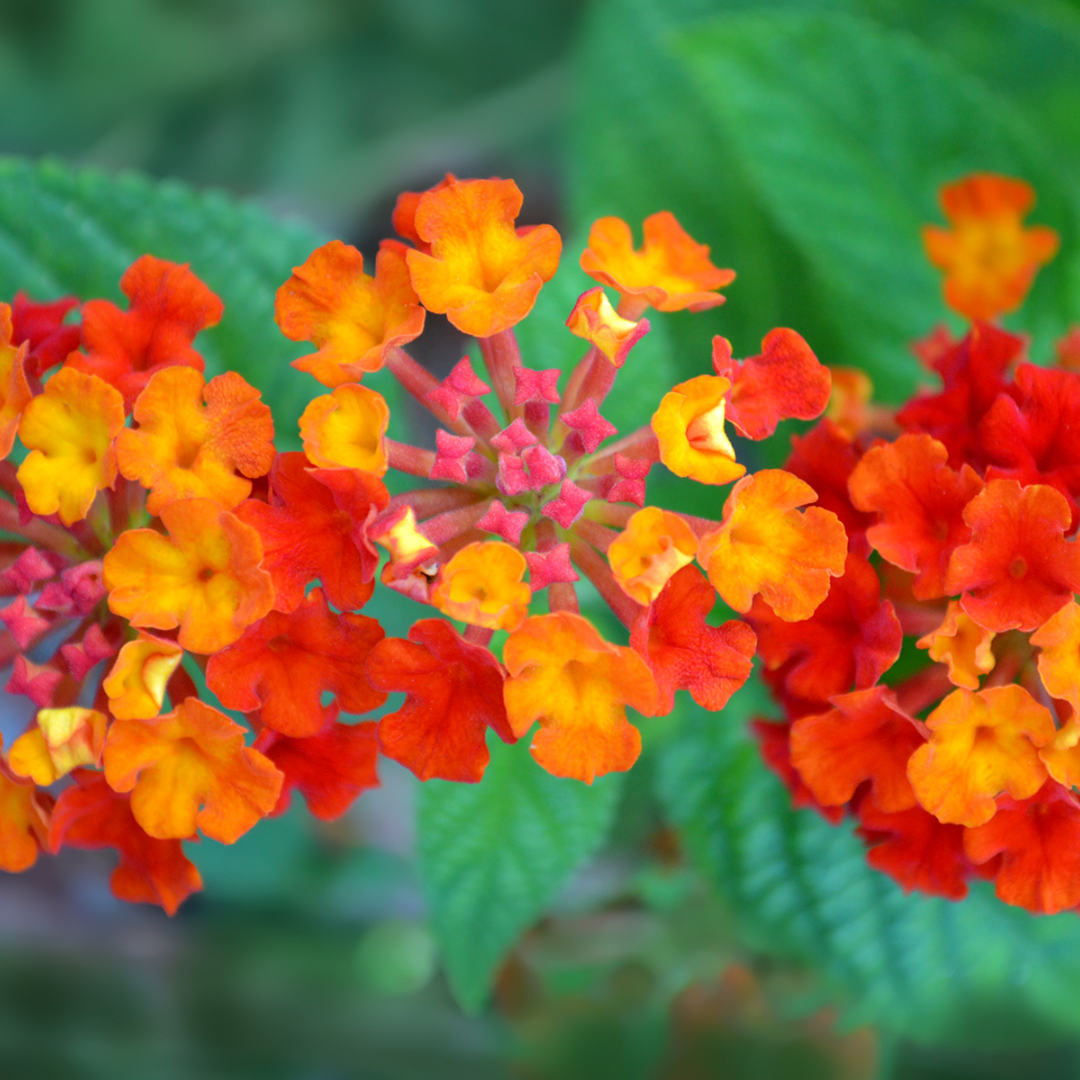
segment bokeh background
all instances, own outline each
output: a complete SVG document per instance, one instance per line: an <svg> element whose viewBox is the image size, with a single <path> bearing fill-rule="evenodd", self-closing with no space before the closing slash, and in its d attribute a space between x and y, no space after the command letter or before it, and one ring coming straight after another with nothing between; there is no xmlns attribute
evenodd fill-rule
<svg viewBox="0 0 1080 1080"><path fill-rule="evenodd" d="M592 217L614 212L633 222L666 207L738 277L725 306L705 315L657 317L644 372L611 408L640 422L667 385L707 368L710 335L723 332L747 356L775 324L798 328L825 362L866 368L886 401L900 401L921 378L906 344L946 318L936 277L921 257L918 226L937 217L936 188L970 169L993 169L1028 178L1039 188L1038 219L1060 230L1064 248L1011 325L1029 332L1038 359L1080 314L1080 4L1050 0L0 0L0 152L21 158L0 164L0 293L116 295L119 272L143 250L190 263L228 302L225 323L201 339L212 364L237 368L270 399L285 446L310 390L286 364L298 352L272 326L272 291L321 239L339 235L373 257L399 190L425 188L443 175L515 177L525 194L524 223L553 222L567 240L563 267L520 332L529 363L540 368L569 361L575 346L560 323L585 281L574 265ZM1080 1077L1080 923L1073 914L1042 920L1002 909L984 889L959 906L906 896L864 866L859 841L807 814L795 814L748 742L742 722L758 703L751 688L719 718L688 711L647 726L645 756L625 782L580 805L592 858L567 857L554 897L495 897L474 919L466 951L500 920L526 933L497 965L493 986L438 944L468 924L450 896L437 911L424 884L439 879L438 822L451 812L498 819L499 810L381 763L382 783L338 823L320 826L299 806L226 849L209 842L190 849L207 885L174 919L110 898L110 856L72 851L0 882L0 1076L18 1078L261 1078L299 1080L526 1077L532 1079ZM440 371L461 357L453 330L432 317L416 353ZM390 604L376 612L393 634L411 614ZM15 732L25 704L6 700L1 725ZM529 845L529 822L489 843ZM657 487L677 502L686 491L659 478Z"/></svg>

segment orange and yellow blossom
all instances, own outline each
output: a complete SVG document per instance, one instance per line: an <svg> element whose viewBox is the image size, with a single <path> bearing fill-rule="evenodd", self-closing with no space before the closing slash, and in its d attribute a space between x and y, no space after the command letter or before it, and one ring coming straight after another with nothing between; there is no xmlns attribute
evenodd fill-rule
<svg viewBox="0 0 1080 1080"><path fill-rule="evenodd" d="M523 579L528 565L520 551L501 541L479 541L468 544L456 553L442 568L431 594L430 603L448 616L486 629L515 631L526 618L532 592Z"/></svg>
<svg viewBox="0 0 1080 1080"><path fill-rule="evenodd" d="M646 607L656 599L672 576L695 559L699 540L684 520L677 515L656 507L646 507L631 516L624 531L612 542L607 554L616 581L633 600Z"/></svg>
<svg viewBox="0 0 1080 1080"><path fill-rule="evenodd" d="M131 792L131 809L137 822L150 836L160 839L191 839L198 829L211 838L230 845L275 808L284 776L264 754L244 745L245 730L219 711L194 698L188 698L169 714L146 720L116 720L110 728L104 750L105 777L114 792Z"/></svg>
<svg viewBox="0 0 1080 1080"><path fill-rule="evenodd" d="M377 254L375 277L363 274L364 257L357 249L336 239L315 250L276 292L275 318L284 335L292 341L311 341L319 350L292 362L293 367L311 374L321 383L330 388L360 380L363 375L383 368L387 348L403 345L417 338L424 328L425 313L411 284L404 243L384 239Z"/></svg>
<svg viewBox="0 0 1080 1080"><path fill-rule="evenodd" d="M41 850L48 850L49 823L54 800L48 793L42 791L31 781L22 781L12 773L0 758L0 870L16 873L27 869L34 864Z"/></svg>
<svg viewBox="0 0 1080 1080"><path fill-rule="evenodd" d="M11 305L0 302L0 459L5 458L11 451L21 415L32 396L25 372L25 362L27 354L27 342L17 346L12 343L13 328Z"/></svg>
<svg viewBox="0 0 1080 1080"><path fill-rule="evenodd" d="M551 279L557 268L562 245L558 232L549 225L515 229L514 222L522 206L523 196L513 180L487 180L451 181L421 195L412 225L420 239L430 245L430 254L410 249L407 259L413 286L427 310L446 315L451 323L463 332L483 339L512 327L530 312L543 283Z"/></svg>
<svg viewBox="0 0 1080 1080"><path fill-rule="evenodd" d="M16 775L29 778L40 786L48 786L78 767L99 764L108 721L103 712L81 707L39 709L35 726L14 741L9 754L9 766Z"/></svg>
<svg viewBox="0 0 1080 1080"><path fill-rule="evenodd" d="M163 705L168 683L183 659L183 649L175 642L140 631L138 638L123 645L109 673L101 684L109 700L109 710L116 719L148 719L158 715Z"/></svg>
<svg viewBox="0 0 1080 1080"><path fill-rule="evenodd" d="M573 334L587 341L601 351L617 368L621 368L632 348L651 327L647 319L633 320L622 318L611 305L602 287L598 286L583 293L576 302L566 324Z"/></svg>
<svg viewBox="0 0 1080 1080"><path fill-rule="evenodd" d="M109 591L109 608L137 627L166 630L179 627L178 643L183 648L196 653L214 653L237 640L247 626L266 615L273 605L274 593L270 575L259 567L263 550L257 531L208 499L188 499L168 504L160 514L169 536L148 528L125 531L104 558L104 582Z"/></svg>
<svg viewBox="0 0 1080 1080"><path fill-rule="evenodd" d="M654 715L657 705L657 685L645 661L633 650L607 643L587 620L578 615L563 611L531 617L506 640L502 657L510 675L503 690L507 713L515 737L521 738L537 720L541 726L530 747L534 758L550 773L591 783L596 776L629 769L640 755L640 732L625 719L627 705L645 716Z"/></svg>
<svg viewBox="0 0 1080 1080"><path fill-rule="evenodd" d="M582 269L601 284L616 289L621 295L620 312L635 320L648 305L662 311L701 311L723 303L727 299L716 291L735 280L735 271L714 267L709 258L709 246L695 243L669 211L661 211L646 218L643 225L644 242L640 249L634 249L632 233L628 224L620 218L612 216L598 219L591 228L587 247L579 260Z"/></svg>
<svg viewBox="0 0 1080 1080"><path fill-rule="evenodd" d="M730 380L720 376L702 375L677 385L665 395L651 421L652 429L658 440L660 461L676 475L690 478L702 483L722 485L744 476L746 467L735 461L735 451L724 429L727 395L731 387Z"/></svg>
<svg viewBox="0 0 1080 1080"><path fill-rule="evenodd" d="M124 478L136 480L151 491L146 504L151 514L158 514L163 506L178 499L199 497L211 499L230 510L250 495L251 479L266 474L274 460L273 425L270 410L260 399L260 393L233 371L206 382L200 372L188 366L172 366L155 373L136 401L133 416L139 427L122 429L115 444L119 468Z"/></svg>
<svg viewBox="0 0 1080 1080"><path fill-rule="evenodd" d="M1014 800L1032 797L1048 778L1038 750L1052 741L1056 730L1049 711L1020 686L1013 684L975 692L962 688L953 691L927 718L926 725L931 733L930 741L917 749L908 760L908 776L920 804L941 822L976 827L993 818L996 809L995 796L1006 791Z"/></svg>
<svg viewBox="0 0 1080 1080"><path fill-rule="evenodd" d="M944 294L950 308L972 319L989 320L1016 309L1022 303L1040 266L1052 259L1059 247L1058 233L1044 225L1024 229L1023 219L1035 204L1035 192L1029 183L990 173L978 173L946 186L941 191L941 204L952 228L929 226L923 228L923 241L930 261L945 272Z"/></svg>
<svg viewBox="0 0 1080 1080"><path fill-rule="evenodd" d="M389 423L389 408L381 395L359 384L349 383L338 386L331 394L318 397L310 402L300 419L300 430L305 453L312 464L326 468L356 468L380 477L387 473L388 463L384 437Z"/></svg>
<svg viewBox="0 0 1080 1080"><path fill-rule="evenodd" d="M980 626L964 612L958 601L951 600L941 626L917 640L918 647L927 649L931 659L948 664L949 680L955 685L976 691L979 686L979 677L993 671L995 660L991 647L996 634Z"/></svg>
<svg viewBox="0 0 1080 1080"><path fill-rule="evenodd" d="M19 438L31 452L18 469L18 479L24 490L28 506L36 514L44 516L57 513L66 526L84 519L98 491L111 486L116 477L117 467L114 440L124 426L124 403L121 393L96 376L65 368L49 379L42 394L37 396L26 406L19 424Z"/></svg>
<svg viewBox="0 0 1080 1080"><path fill-rule="evenodd" d="M697 557L721 597L737 611L749 612L755 595L759 593L781 619L791 621L807 620L829 593L831 577L843 576L847 551L847 534L835 513L812 506L802 512L798 508L816 500L817 495L808 484L784 470L763 470L738 481L725 504L722 526L702 539Z"/></svg>

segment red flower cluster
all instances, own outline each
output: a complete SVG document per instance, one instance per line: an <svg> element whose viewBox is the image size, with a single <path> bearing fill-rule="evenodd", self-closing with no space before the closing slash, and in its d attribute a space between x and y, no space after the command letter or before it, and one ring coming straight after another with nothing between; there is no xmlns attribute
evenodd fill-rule
<svg viewBox="0 0 1080 1080"><path fill-rule="evenodd" d="M0 513L9 540L0 549L0 655L12 671L6 690L32 699L36 717L0 759L0 868L17 871L65 845L118 851L114 893L174 910L201 882L181 843L201 835L229 844L300 791L314 815L333 819L373 784L380 752L425 778L479 782L488 761L488 729L509 743L537 727L530 749L543 769L585 781L635 763L641 736L626 715L668 713L678 690L717 710L749 676L756 635L745 622L707 623L718 592L741 613L769 604L774 636L826 609L845 643L873 621L874 591L849 566L842 589L853 596L855 626L829 594L830 579L846 573L845 503L829 489L835 510L813 505L816 490L793 470L744 475L724 428L762 439L785 417L816 418L828 403L831 376L793 330L773 330L759 356L738 363L723 338L714 342L714 370L673 387L646 425L621 437L600 410L617 374L649 327L644 310L702 310L724 301L717 290L733 279L664 212L645 221L643 248L634 250L628 225L612 217L596 223L581 264L601 285L580 296L566 324L588 347L572 372L527 368L513 332L557 267L562 241L551 226L516 227L522 196L512 181L447 179L429 191L401 196L393 220L402 241L384 240L370 277L358 251L337 241L316 250L277 292L276 318L286 336L317 347L293 365L324 384L299 421L303 452L276 452L271 411L235 372L206 380L194 339L223 316L222 303L188 268L144 255L122 277L127 309L99 299L38 304L21 297L0 308ZM645 506L647 476L656 462L705 484L736 483L717 522ZM404 350L422 331L429 311L476 337L483 378L465 358L440 382ZM439 422L433 449L387 439L389 406L363 379L385 367ZM404 639L387 638L377 621L361 613L378 582L427 607ZM627 644L609 643L579 611L575 582L587 578L624 624ZM888 665L890 625L878 617L875 643L858 653L859 679ZM391 497L381 478L392 468L419 479L421 487ZM394 692L405 704L374 722L346 723L340 716L378 710ZM19 467L5 461L17 436L26 452ZM216 705L199 697L195 672L200 668ZM240 725L216 706L244 714Z"/></svg>
<svg viewBox="0 0 1080 1080"><path fill-rule="evenodd" d="M940 328L914 348L940 380L939 390L922 392L893 414L857 407L867 388L837 394L825 420L796 442L788 468L816 489L847 527L850 549L844 574L809 619L781 622L779 609L767 595L750 612L769 684L787 714L784 724L756 722L766 759L786 781L798 805L814 805L834 821L844 808L858 819L870 862L908 888L960 899L972 876L994 880L1000 899L1043 914L1080 906L1080 701L1080 547L1075 536L1080 516L1080 387L1072 334L1059 344L1057 366L1045 369L1026 361L1027 342L993 320L1021 303L1039 265L1056 251L1057 236L1044 226L1025 230L1021 219L1034 202L1032 190L1021 182L983 173L945 187L942 202L954 230L926 229L930 258L947 271L945 298L955 311L974 320L960 339ZM924 663L893 674L906 635L926 654Z"/></svg>

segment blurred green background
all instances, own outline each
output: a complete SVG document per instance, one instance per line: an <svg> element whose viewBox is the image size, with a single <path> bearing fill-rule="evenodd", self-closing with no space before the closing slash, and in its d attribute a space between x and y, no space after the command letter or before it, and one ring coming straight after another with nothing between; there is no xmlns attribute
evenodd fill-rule
<svg viewBox="0 0 1080 1080"><path fill-rule="evenodd" d="M945 319L937 277L921 257L918 226L937 217L936 188L969 170L990 168L1030 179L1040 192L1036 217L1062 233L1062 252L1011 324L1032 334L1032 355L1043 360L1080 310L1080 4L1044 0L141 0L0 0L0 153L20 156L0 163L0 293L116 295L119 273L143 250L190 263L227 301L224 324L199 340L212 366L236 368L267 393L285 446L311 389L286 364L299 350L272 325L272 291L323 237L343 236L372 258L399 190L426 188L444 174L514 176L525 193L524 223L553 222L567 241L562 268L519 333L529 362L538 368L573 361L577 347L561 322L586 281L575 262L592 217L615 212L633 223L666 207L738 277L725 306L704 315L657 316L632 384L618 387L606 411L618 422L643 422L670 383L707 369L711 334L724 333L745 356L775 324L798 328L825 362L865 367L885 401L900 401L920 379L906 343ZM190 846L207 885L175 918L113 901L107 889L110 856L73 852L0 882L0 1076L93 1078L520 1078L537 1079L1080 1077L1080 922L1071 914L1040 920L1001 907L983 887L960 905L908 896L865 866L858 839L790 806L747 738L744 720L769 707L751 685L718 717L689 708L643 726L646 753L630 775L584 787L542 776L518 750L500 751L479 789L419 783L392 763L342 822L320 826L299 805L229 848ZM416 353L437 369L460 358L454 332L434 317ZM400 634L412 613L389 601L372 611ZM687 489L657 477L655 492L694 510Z"/></svg>

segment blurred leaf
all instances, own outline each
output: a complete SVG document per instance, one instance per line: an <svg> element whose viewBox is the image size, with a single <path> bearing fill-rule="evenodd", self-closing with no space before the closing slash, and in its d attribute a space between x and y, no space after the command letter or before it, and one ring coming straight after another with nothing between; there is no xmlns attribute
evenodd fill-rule
<svg viewBox="0 0 1080 1080"><path fill-rule="evenodd" d="M529 736L510 747L492 740L491 760L481 784L469 785L433 780L422 785L418 820L420 872L434 930L451 984L464 1008L473 1012L483 1005L499 962L523 930L535 921L576 871L604 843L622 786L620 774L600 778L590 787L573 780L553 777L539 767L528 752Z"/></svg>
<svg viewBox="0 0 1080 1080"><path fill-rule="evenodd" d="M294 443L297 417L319 387L288 364L306 348L284 339L273 319L274 291L323 239L301 223L277 221L253 202L238 201L218 192L198 192L178 182L155 183L134 174L112 178L93 170L72 170L54 162L33 165L14 159L0 160L0 297L9 298L20 288L39 300L72 293L84 298L103 297L127 305L118 288L121 274L137 257L146 252L190 266L226 302L223 323L199 336L197 346L207 360L209 374L235 369L260 390L274 412L280 445Z"/></svg>
<svg viewBox="0 0 1080 1080"><path fill-rule="evenodd" d="M867 866L863 846L848 823L834 828L813 811L793 811L787 792L763 764L744 726L749 716L769 710L762 687L752 680L719 716L687 704L682 728L665 749L660 772L660 793L673 822L680 828L693 861L731 905L750 944L765 953L805 963L820 972L845 1007L845 1024L872 1023L923 1044L969 1037L1017 1042L1080 1032L1080 1019L1072 1005L1080 988L1080 921L1074 913L1037 918L997 901L989 885L977 884L966 901L955 903L918 894L906 895L891 879Z"/></svg>

